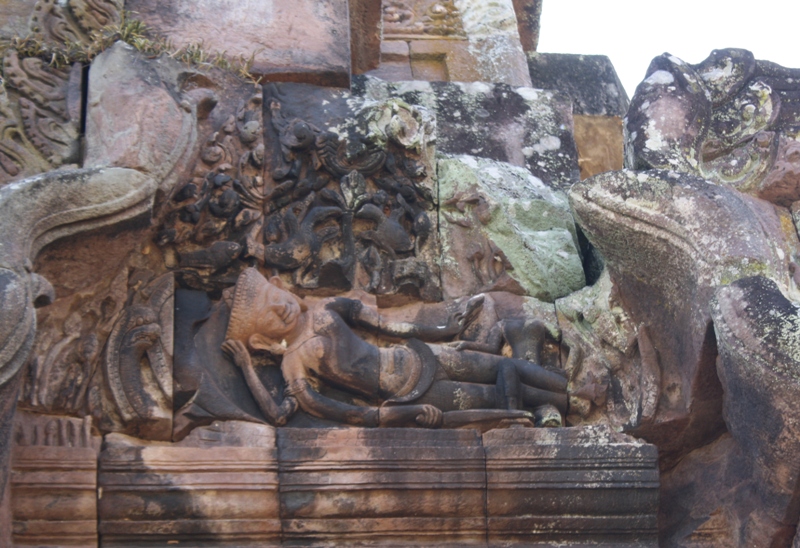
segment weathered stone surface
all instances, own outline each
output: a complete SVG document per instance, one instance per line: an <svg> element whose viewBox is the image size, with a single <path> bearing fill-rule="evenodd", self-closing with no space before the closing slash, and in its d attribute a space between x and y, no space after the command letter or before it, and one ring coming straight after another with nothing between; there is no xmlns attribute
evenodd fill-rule
<svg viewBox="0 0 800 548"><path fill-rule="evenodd" d="M440 157L437 166L439 189L443 288L445 295L451 298L493 290L504 290L530 295L538 299L551 302L584 286L585 280L573 219L564 193L550 188L523 168L472 156Z"/></svg>
<svg viewBox="0 0 800 548"><path fill-rule="evenodd" d="M520 41L524 51L527 53L536 51L539 37L541 13L543 4L542 0L512 0L516 15Z"/></svg>
<svg viewBox="0 0 800 548"><path fill-rule="evenodd" d="M381 40L382 30L382 3L368 0L348 0L351 48L351 73L360 74L377 68L382 60Z"/></svg>
<svg viewBox="0 0 800 548"><path fill-rule="evenodd" d="M588 116L611 116L624 117L629 103L627 95L609 58L603 55L586 55L547 53L536 53L528 54L528 64L530 68L532 87L565 92L573 100L573 113Z"/></svg>
<svg viewBox="0 0 800 548"><path fill-rule="evenodd" d="M29 33L29 21L38 0L3 0L0 4L0 10L4 14L2 22L0 25L0 38L5 39L10 39L16 36L23 37Z"/></svg>
<svg viewBox="0 0 800 548"><path fill-rule="evenodd" d="M605 56L544 53L530 53L528 59L533 87L563 91L572 99L575 125L575 139L581 170L581 180L602 172L622 169L623 151L622 119L628 108L628 98L609 59Z"/></svg>
<svg viewBox="0 0 800 548"><path fill-rule="evenodd" d="M502 0L489 3L473 0L452 0L441 2L430 0L394 0L383 6L383 45L407 42L411 52L407 59L386 59L389 65L385 67L383 57L380 68L371 75L395 81L406 78L401 75L409 70L415 80L472 82L477 81L504 83L516 86L530 86L530 80L515 13L515 4L510 0ZM534 39L529 31L525 36L528 44Z"/></svg>
<svg viewBox="0 0 800 548"><path fill-rule="evenodd" d="M125 6L153 29L171 40L177 47L202 44L203 49L211 53L222 53L234 59L251 60L250 72L269 81L292 81L346 87L349 81L351 57L348 10L348 3L343 0L320 1L312 0L273 0L265 3L258 0L217 2L207 1L182 1L165 3L154 0L129 0Z"/></svg>
<svg viewBox="0 0 800 548"><path fill-rule="evenodd" d="M614 116L594 116L574 115L574 135L581 175L582 180L600 173L623 169L623 142L622 119Z"/></svg>
<svg viewBox="0 0 800 548"><path fill-rule="evenodd" d="M659 393L652 418L641 417L638 426L631 425L632 431L658 445L664 463L692 449L723 429L719 409L721 393L715 373L716 346L707 306L716 286L755 274L767 275L785 287L793 286L788 261L798 253L797 237L787 212L781 212L771 204L685 174L664 171L622 172L602 174L575 185L570 193L570 200L577 219L589 239L602 253L623 307L635 325L645 324L661 377Z"/></svg>
<svg viewBox="0 0 800 548"><path fill-rule="evenodd" d="M795 304L788 300L773 281L761 276L741 279L716 291L711 310L720 353L717 370L725 394L723 409L726 425L741 452L749 476L747 482L752 493L749 501L739 497L728 505L728 512L746 516L730 534L738 545L788 545L794 535L800 515L798 483L800 466L791 456L800 451L800 430L795 419L795 403L800 395L800 317Z"/></svg>
<svg viewBox="0 0 800 548"><path fill-rule="evenodd" d="M489 431L482 436L486 453L488 540L490 545L510 545L521 543L527 546L544 546L570 543L615 546L656 546L659 484L656 447L615 432L607 427L589 428L526 429L514 428Z"/></svg>
<svg viewBox="0 0 800 548"><path fill-rule="evenodd" d="M483 81L503 83L519 86L529 86L530 78L520 40L516 17L512 0L502 0L489 3L478 0L454 0L455 5L461 13L462 22L469 46L468 50L474 58ZM453 75L452 80L458 80L457 75Z"/></svg>
<svg viewBox="0 0 800 548"><path fill-rule="evenodd" d="M216 422L198 429L178 444L146 442L118 434L108 435L100 458L98 484L103 493L98 503L99 530L105 546L162 546L177 542L191 545L236 546L271 546L279 543L281 531L278 496L278 475L275 447L275 431L271 426L233 422Z"/></svg>
<svg viewBox="0 0 800 548"><path fill-rule="evenodd" d="M659 511L659 538L661 546L674 547L692 546L727 547L742 545L741 527L750 508L743 508L747 502L754 503L753 487L751 479L752 464L743 459L742 449L728 432L691 453L673 468L661 472L661 501Z"/></svg>
<svg viewBox="0 0 800 548"><path fill-rule="evenodd" d="M622 307L619 296L605 269L594 285L584 288L556 301L555 306L562 337L562 346L569 352L565 365L570 381L571 394L569 424L576 425L598 423L608 424L615 428L629 428L644 420L649 420L655 412L660 388L660 371L645 328L639 329Z"/></svg>
<svg viewBox="0 0 800 548"><path fill-rule="evenodd" d="M278 453L280 464L280 490L284 540L288 543L316 542L334 544L355 542L413 544L447 543L483 544L485 537L485 473L484 454L480 438L474 430L437 431L382 429L283 429L278 431Z"/></svg>
<svg viewBox="0 0 800 548"><path fill-rule="evenodd" d="M566 96L557 92L485 84L407 82L390 83L370 78L354 80L354 93L373 101L396 97L410 104L422 106L432 111L441 122L437 126L436 150L441 153L471 155L500 161L527 168L535 176L552 188L568 189L579 177L570 102Z"/></svg>
<svg viewBox="0 0 800 548"><path fill-rule="evenodd" d="M186 67L166 56L155 60L148 60L129 45L118 42L94 60L90 73L86 127L86 155L84 164L88 167L107 166L131 168L150 175L159 182L162 190L170 189L193 152L196 139L197 105L192 95L182 95L181 86L189 81Z"/></svg>
<svg viewBox="0 0 800 548"><path fill-rule="evenodd" d="M11 492L14 546L97 546L97 458L101 439L92 435L90 418L81 419L19 413L16 419L12 463Z"/></svg>
<svg viewBox="0 0 800 548"><path fill-rule="evenodd" d="M738 49L715 50L702 64L690 65L668 53L655 58L647 71L647 78L637 87L626 122L629 150L628 166L674 169L698 175L718 184L730 185L740 190L786 206L800 197L796 137L800 124L800 117L794 102L800 70L781 67L769 62L755 60L751 52Z"/></svg>

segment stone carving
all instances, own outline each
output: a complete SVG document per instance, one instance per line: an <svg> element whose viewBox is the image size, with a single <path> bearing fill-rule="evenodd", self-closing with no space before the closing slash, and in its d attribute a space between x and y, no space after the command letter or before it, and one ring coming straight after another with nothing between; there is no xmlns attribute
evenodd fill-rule
<svg viewBox="0 0 800 548"><path fill-rule="evenodd" d="M426 325L421 314L416 322L393 321L387 312L379 313L363 305L360 301L342 298L324 299L310 305L285 290L279 277L268 281L253 268L241 273L234 292L230 318L223 349L242 370L248 385L265 416L275 424L284 424L298 407L312 416L361 426L389 426L413 423L426 427L448 426L450 416L457 425L463 409L505 409L510 411L552 405L566 412L565 378L532 362L466 349L423 343L419 340L437 341L458 336L480 311L485 297L479 296L465 301L440 325ZM264 387L254 370L248 350L262 350L281 356L281 369L286 385L286 397L279 405ZM379 335L410 339L406 346L378 347L359 338L354 331L358 327ZM383 405L355 405L336 400L322 393L327 384L365 401ZM507 417L526 417L525 413L510 412Z"/></svg>
<svg viewBox="0 0 800 548"><path fill-rule="evenodd" d="M584 386L571 394L571 410L584 420L616 423L658 445L663 473L659 544L669 547L700 543L718 545L789 545L796 534L798 516L796 478L798 472L787 457L797 442L791 405L797 386L795 373L800 362L794 350L798 294L797 259L800 246L793 217L797 195L794 161L796 71L758 60L745 50L718 50L702 63L691 66L668 54L655 59L633 99L627 118L629 166L636 169L598 175L572 187L570 200L582 230L603 256L608 273L599 286L557 301L563 343L571 347L566 368L571 378ZM742 507L742 492L752 504ZM605 389L605 400L594 398Z"/></svg>
<svg viewBox="0 0 800 548"><path fill-rule="evenodd" d="M15 422L15 444L12 461L13 474L10 483L11 498L12 538L14 545L96 546L98 541L97 522L97 464L101 438L93 434L91 417L80 419L18 412Z"/></svg>
<svg viewBox="0 0 800 548"><path fill-rule="evenodd" d="M78 62L67 68L57 69L41 59L33 57L22 58L12 47L4 50L3 64L4 88L9 87L10 95L3 89L3 106L0 115L4 121L3 143L0 147L0 184L37 174L62 165L80 162L81 91L83 68ZM60 2L53 0L38 0L30 17L30 30L35 39L72 47L90 42L92 34L119 21L122 14L122 0L73 0L69 2Z"/></svg>
<svg viewBox="0 0 800 548"><path fill-rule="evenodd" d="M755 60L751 52L737 49L716 50L702 63L690 65L668 53L653 60L644 81L637 89L627 119L630 161L636 166L678 170L698 175L719 184L725 184L781 205L788 205L799 198L795 135L797 126L794 98L799 70L784 68L769 62Z"/></svg>
<svg viewBox="0 0 800 548"><path fill-rule="evenodd" d="M42 247L58 238L133 217L150 208L156 182L139 172L119 168L75 170L49 173L0 188L0 232L4 239L0 255L0 278L4 286L0 307L3 311L0 330L0 387L9 391L4 398L4 412L0 420L0 429L11 422L21 377L18 373L28 358L36 331L35 306L45 304L54 298L52 287L45 279L32 272L32 261ZM0 442L0 488L4 488L8 463L8 436Z"/></svg>
<svg viewBox="0 0 800 548"><path fill-rule="evenodd" d="M243 262L259 264L288 274L294 286L305 291L328 293L360 287L389 299L440 298L435 263L426 260L439 254L434 222L428 213L433 207L433 195L430 188L435 122L428 110L396 100L364 104L352 119L344 120L343 136L318 128L323 124L302 118L282 87L272 86L265 90L264 108L260 95L255 95L205 143L197 177L173 194L174 212L169 215L157 243L176 252L182 278L200 290L229 283L229 272L240 270ZM336 103L350 109L339 97Z"/></svg>
<svg viewBox="0 0 800 548"><path fill-rule="evenodd" d="M2 137L0 141L0 183L5 183L17 179L43 172L49 169L50 165L38 152L34 146L30 143L25 135L22 123L14 107L15 102L10 98L6 89L3 86L0 90L0 130Z"/></svg>
<svg viewBox="0 0 800 548"><path fill-rule="evenodd" d="M0 182L7 182L19 177L26 171L40 171L65 164L76 162L79 158L79 143L81 67L76 64L72 70L51 68L42 60L35 58L22 58L12 49L8 49L3 58L3 69L9 85L13 88L18 115L14 113L14 108L9 104L4 116L9 122L18 118L17 130L20 137L4 146L9 147L13 142L16 150L4 152L3 177ZM24 150L32 144L35 150Z"/></svg>
<svg viewBox="0 0 800 548"><path fill-rule="evenodd" d="M122 16L123 6L123 0L70 0L66 2L60 2L56 0L39 0L35 5L30 24L31 31L44 39L67 44L87 41L92 32L98 31L119 21Z"/></svg>
<svg viewBox="0 0 800 548"><path fill-rule="evenodd" d="M123 424L114 430L135 433L144 438L170 440L172 435L172 355L173 295L174 291L172 274L166 274L155 279L137 293L132 303L123 310L108 338L103 372L116 411Z"/></svg>
<svg viewBox="0 0 800 548"><path fill-rule="evenodd" d="M383 34L388 38L403 38L412 37L416 39L427 36L434 37L446 36L450 38L466 38L461 22L461 15L452 0L425 0L421 1L397 0L392 0L383 5Z"/></svg>
<svg viewBox="0 0 800 548"><path fill-rule="evenodd" d="M455 543L584 542L587 533L608 542L655 543L658 488L655 448L615 432L628 431L658 444L669 500L707 523L700 527L662 506L662 537L678 543L724 528L732 542L778 544L796 531L794 430L789 422L795 364L791 299L797 297L799 245L788 205L794 198L793 142L767 143L778 159L770 172L753 168L762 200L705 180L707 172L728 174L738 189L757 188L730 169L729 154L743 159L768 131L789 132L787 72L763 64L754 81L745 55L731 54L692 69L708 94L707 136L679 150L690 174L673 169L610 172L579 184L569 97L559 93L491 84L357 81L352 91L295 84L233 84L233 75L147 58L118 43L84 67L58 71L37 60L7 54L8 89L4 97L0 168L14 181L0 190L0 265L8 273L0 284L0 475L7 469L9 418L21 388L20 407L40 415L38 427L18 429L16 454L35 458L15 485L17 542L57 543L35 528L37 515L54 531L79 530L70 540L121 545L172 543L430 542L432 530ZM389 33L416 59L440 54L419 44L457 43L491 75L521 59L511 0L494 1L388 2ZM42 1L32 22L46 40L79 40L119 17L120 1ZM24 501L57 502L34 483L34 472L53 473L56 457L82 472L79 497L87 504L74 520L49 508L23 515ZM676 475L710 469L707 458L726 467L715 475L722 504L680 488ZM47 249L34 268L37 252L55 239L124 220L129 224L87 235ZM733 396L741 396L772 424L756 429ZM60 297L37 323L32 308L53 298L52 289L34 270L52 279ZM583 270L601 253L607 269L590 288ZM641 93L673 93L657 70ZM732 500L745 488L757 493L758 513ZM92 424L105 437L98 476ZM67 162L80 164L36 178L30 172ZM108 251L104 266L87 258L94 248ZM84 116L85 154L74 144ZM698 146L704 163L692 166L691 149ZM762 354L750 351L754 339L767 341Z"/></svg>

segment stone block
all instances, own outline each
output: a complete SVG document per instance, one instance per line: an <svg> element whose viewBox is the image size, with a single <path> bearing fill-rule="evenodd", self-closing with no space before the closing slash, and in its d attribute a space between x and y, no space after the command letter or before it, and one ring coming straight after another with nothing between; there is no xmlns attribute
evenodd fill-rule
<svg viewBox="0 0 800 548"><path fill-rule="evenodd" d="M489 431L482 436L486 453L488 538L491 545L522 543L526 546L542 546L584 544L608 546L657 546L657 515L659 495L659 478L656 447L604 427L531 429L514 428Z"/></svg>
<svg viewBox="0 0 800 548"><path fill-rule="evenodd" d="M16 444L12 451L11 498L12 531L14 546L72 546L95 547L98 541L97 518L97 457L100 439L91 437L91 420L35 415L20 413L15 422Z"/></svg>
<svg viewBox="0 0 800 548"><path fill-rule="evenodd" d="M626 115L629 102L627 95L608 57L600 55L586 55L539 53L529 53L528 60L533 87L558 90L568 95L572 99L575 128L575 139L581 170L581 179L585 179L595 174L623 168L623 152L622 118Z"/></svg>
<svg viewBox="0 0 800 548"><path fill-rule="evenodd" d="M85 167L106 166L125 167L138 170L151 175L166 188L165 180L174 174L175 169L196 141L196 110L187 99L181 100L178 86L179 76L185 67L168 57L150 61L122 41L117 43L94 59L90 73L86 123L86 154L84 162Z"/></svg>
<svg viewBox="0 0 800 548"><path fill-rule="evenodd" d="M513 4L516 15L521 44L525 52L535 52L538 44L542 6L542 0L513 0Z"/></svg>
<svg viewBox="0 0 800 548"><path fill-rule="evenodd" d="M622 170L623 164L624 146L622 128L622 119L617 116L596 116L574 115L574 134L580 168L581 180L607 171Z"/></svg>
<svg viewBox="0 0 800 548"><path fill-rule="evenodd" d="M353 74L361 74L378 67L381 61L382 2L376 2L372 0L348 0L349 12L351 49L351 64Z"/></svg>
<svg viewBox="0 0 800 548"><path fill-rule="evenodd" d="M423 106L432 111L440 122L437 126L436 151L449 154L464 154L501 161L525 168L551 188L567 189L578 180L579 172L573 134L572 108L568 97L561 92L509 87L503 84L423 82L386 82L367 77L360 77L354 80L353 92L369 99L382 101L394 96L410 104Z"/></svg>
<svg viewBox="0 0 800 548"><path fill-rule="evenodd" d="M200 0L183 0L167 3L156 0L129 0L125 7L156 31L171 40L176 47L199 44L210 53L224 53L232 59L252 60L251 73L268 81L291 81L345 87L349 84L351 57L348 12L348 3L344 0L272 0L267 2L260 0Z"/></svg>
<svg viewBox="0 0 800 548"><path fill-rule="evenodd" d="M0 25L0 39L10 39L16 36L21 37L25 36L30 33L29 22L38 0L0 0L0 11L3 15Z"/></svg>
<svg viewBox="0 0 800 548"><path fill-rule="evenodd" d="M442 246L442 283L445 297L452 298L496 290L508 291L550 302L584 287L585 280L575 225L565 193L551 189L525 169L500 162L469 156L457 156L449 158L440 158L438 164L440 211L440 235Z"/></svg>
<svg viewBox="0 0 800 548"><path fill-rule="evenodd" d="M592 116L614 116L623 117L627 110L629 101L626 93L609 58L602 55L588 55L545 53L537 53L528 54L528 64L530 71L532 85L537 88L557 90L565 92L573 100L573 113Z"/></svg>
<svg viewBox="0 0 800 548"><path fill-rule="evenodd" d="M485 544L485 487L484 452L476 430L371 429L280 429L278 435L278 451L280 463L281 505L284 542L302 544L314 541L324 545L351 544L358 542L409 545L428 545L450 543L461 545Z"/></svg>
<svg viewBox="0 0 800 548"><path fill-rule="evenodd" d="M519 86L530 86L530 80L512 0L502 0L489 3L472 0L453 0L446 2L431 0L400 0L383 8L383 43L408 42L413 79L428 81L496 82ZM399 71L388 71L383 66L387 61L382 58L380 68L371 75L394 81L400 80Z"/></svg>
<svg viewBox="0 0 800 548"><path fill-rule="evenodd" d="M104 546L162 546L175 543L187 543L193 546L271 546L279 543L281 527L278 517L278 481L274 429L268 426L230 421L195 429L187 438L176 444L143 441L117 434L107 435L105 448L100 456L98 520Z"/></svg>

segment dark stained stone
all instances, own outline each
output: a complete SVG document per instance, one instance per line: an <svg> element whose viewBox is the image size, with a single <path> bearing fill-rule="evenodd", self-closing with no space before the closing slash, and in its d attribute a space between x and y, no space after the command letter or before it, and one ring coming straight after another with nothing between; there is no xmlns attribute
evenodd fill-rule
<svg viewBox="0 0 800 548"><path fill-rule="evenodd" d="M534 52L527 55L533 88L563 91L573 100L573 114L599 116L624 116L628 107L628 97L609 58L603 55L583 55Z"/></svg>

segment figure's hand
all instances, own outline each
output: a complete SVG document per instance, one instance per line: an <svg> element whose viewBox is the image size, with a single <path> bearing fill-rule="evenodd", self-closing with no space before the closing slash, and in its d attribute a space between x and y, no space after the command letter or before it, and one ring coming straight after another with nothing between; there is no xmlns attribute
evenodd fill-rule
<svg viewBox="0 0 800 548"><path fill-rule="evenodd" d="M221 348L222 350L237 366L242 367L250 363L250 356L248 351L244 344L240 341L232 339L229 339L222 343Z"/></svg>
<svg viewBox="0 0 800 548"><path fill-rule="evenodd" d="M387 406L381 407L379 413L379 425L383 427L402 426L414 422L424 427L433 428L441 425L442 421L442 412L434 406L426 404L420 405L409 405Z"/></svg>
<svg viewBox="0 0 800 548"><path fill-rule="evenodd" d="M277 426L283 426L288 420L295 413L299 407L298 401L295 397L290 395L285 397L279 408L279 413L275 420Z"/></svg>
<svg viewBox="0 0 800 548"><path fill-rule="evenodd" d="M449 317L446 329L449 334L456 335L461 334L468 325L473 322L482 308L485 298L484 294L479 294L469 299L466 304L463 312L456 312Z"/></svg>
<svg viewBox="0 0 800 548"><path fill-rule="evenodd" d="M442 411L436 407L428 404L422 404L424 405L413 406L421 408L421 412L416 416L415 421L421 426L428 428L435 428L441 426L443 419Z"/></svg>

